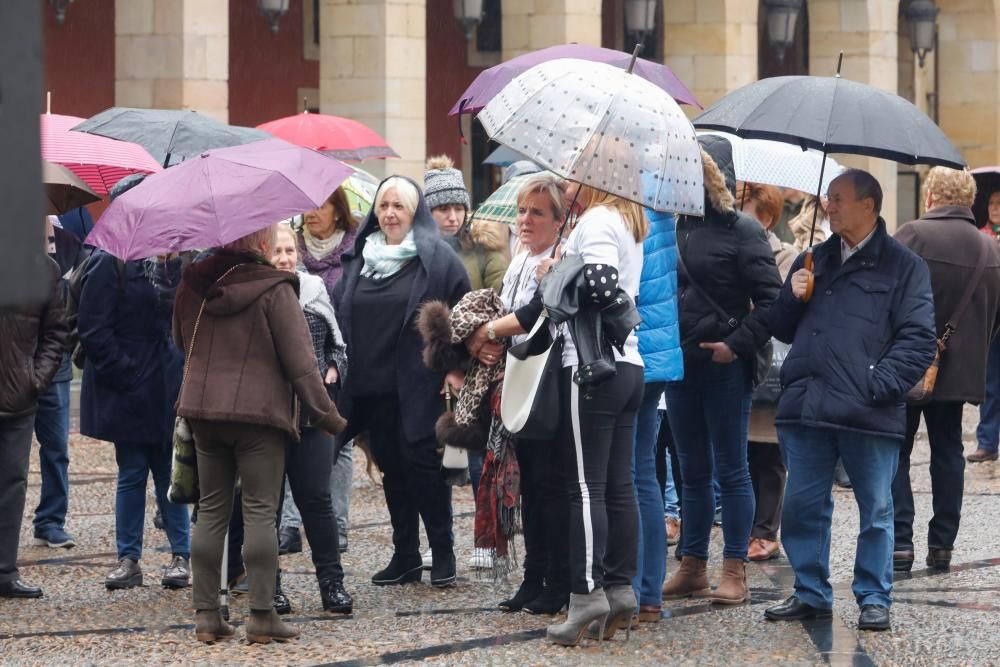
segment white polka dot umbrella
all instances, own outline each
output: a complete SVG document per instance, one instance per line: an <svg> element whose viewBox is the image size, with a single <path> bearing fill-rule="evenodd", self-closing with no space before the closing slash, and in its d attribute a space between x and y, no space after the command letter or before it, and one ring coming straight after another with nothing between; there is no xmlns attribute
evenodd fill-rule
<svg viewBox="0 0 1000 667"><path fill-rule="evenodd" d="M539 64L512 80L477 116L491 138L561 176L661 211L703 216L704 195L700 150L692 125L669 94L645 80L611 65L575 59L558 59Z"/></svg>

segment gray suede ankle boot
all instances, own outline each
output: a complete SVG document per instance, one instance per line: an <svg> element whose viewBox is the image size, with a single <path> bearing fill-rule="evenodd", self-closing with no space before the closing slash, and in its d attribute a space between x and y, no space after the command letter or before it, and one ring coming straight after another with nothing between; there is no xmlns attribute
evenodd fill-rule
<svg viewBox="0 0 1000 667"><path fill-rule="evenodd" d="M547 630L547 637L554 643L566 646L576 646L580 641L591 623L597 621L599 628L598 637L602 636L610 609L607 597L603 589L598 588L587 594L581 594L571 593L567 620L563 623L549 626Z"/></svg>

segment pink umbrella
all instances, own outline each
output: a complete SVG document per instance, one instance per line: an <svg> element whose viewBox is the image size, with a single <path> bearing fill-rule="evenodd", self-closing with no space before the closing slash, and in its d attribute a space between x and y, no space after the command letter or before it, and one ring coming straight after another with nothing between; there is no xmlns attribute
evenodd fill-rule
<svg viewBox="0 0 1000 667"><path fill-rule="evenodd" d="M257 128L294 144L320 151L336 159L357 161L373 158L399 157L380 135L361 123L350 119L331 115L310 113L306 111L299 114L274 120L257 126Z"/></svg>
<svg viewBox="0 0 1000 667"><path fill-rule="evenodd" d="M322 205L353 171L347 165L312 150L295 146L279 139L270 139L248 144L209 151L151 176L113 201L88 237L87 242L106 250L120 259L129 260L188 250L204 249L223 245L282 220Z"/></svg>
<svg viewBox="0 0 1000 667"><path fill-rule="evenodd" d="M42 157L51 162L62 165L74 173L99 195L107 195L111 187L124 177L138 173L148 174L162 171L160 166L140 145L69 130L85 120L79 117L46 113L41 115L41 145Z"/></svg>

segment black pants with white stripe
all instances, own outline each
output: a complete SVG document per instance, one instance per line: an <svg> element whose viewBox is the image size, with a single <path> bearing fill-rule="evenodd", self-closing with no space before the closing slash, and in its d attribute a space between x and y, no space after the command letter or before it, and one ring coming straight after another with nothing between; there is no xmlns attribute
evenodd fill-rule
<svg viewBox="0 0 1000 667"><path fill-rule="evenodd" d="M630 585L637 569L638 531L638 513L633 486L632 462L636 414L640 406L643 392L643 368L619 361L616 376L595 388L581 387L572 382L573 368L563 369L563 426L559 435L567 472L569 499L570 589L572 593L584 594L605 586Z"/></svg>

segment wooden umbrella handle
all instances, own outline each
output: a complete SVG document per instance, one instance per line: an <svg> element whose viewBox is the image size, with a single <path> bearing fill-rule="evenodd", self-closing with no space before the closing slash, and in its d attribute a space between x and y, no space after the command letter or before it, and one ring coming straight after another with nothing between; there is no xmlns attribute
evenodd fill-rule
<svg viewBox="0 0 1000 667"><path fill-rule="evenodd" d="M806 251L804 259L803 268L810 271L806 291L804 297L802 298L802 302L806 303L810 301L814 288L814 276L812 275L813 267L813 252L811 248Z"/></svg>

